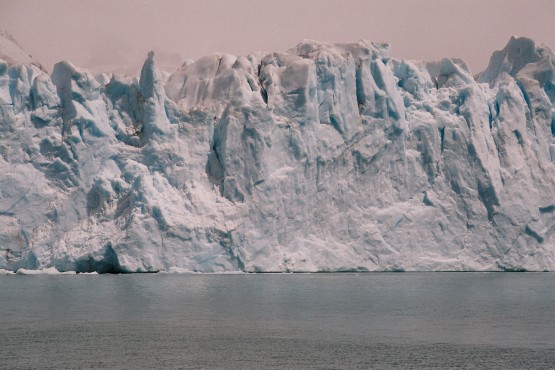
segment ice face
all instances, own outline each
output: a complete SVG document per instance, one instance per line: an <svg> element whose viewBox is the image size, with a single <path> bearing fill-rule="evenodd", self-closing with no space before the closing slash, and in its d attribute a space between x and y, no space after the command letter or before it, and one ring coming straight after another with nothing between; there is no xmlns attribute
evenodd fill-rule
<svg viewBox="0 0 555 370"><path fill-rule="evenodd" d="M285 53L254 53L247 56L213 55L185 64L170 76L157 70L154 53L147 55L139 80L118 75L95 76L64 61L56 65L51 77L32 64L0 64L0 269L93 272L197 271L206 272L241 271L555 270L555 129L553 51L530 40L512 38L506 48L493 54L489 65L476 82L464 61L449 58L434 62L410 62L389 57L389 45L369 43L323 43L307 40Z"/></svg>

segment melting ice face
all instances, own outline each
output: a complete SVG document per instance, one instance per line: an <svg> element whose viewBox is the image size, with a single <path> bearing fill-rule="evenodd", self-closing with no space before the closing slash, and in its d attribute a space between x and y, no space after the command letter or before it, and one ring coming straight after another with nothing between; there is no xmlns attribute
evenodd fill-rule
<svg viewBox="0 0 555 370"><path fill-rule="evenodd" d="M368 43L332 44L307 41L284 53L254 53L245 57L214 55L184 65L170 76L157 72L154 55L149 54L138 80L118 75L95 77L67 62L58 63L50 76L31 64L0 63L0 270L55 268L61 271L135 272L174 269L209 272L229 271L462 270L553 270L555 233L555 135L553 51L528 39L511 39L506 48L493 54L489 67L475 81L465 63L457 59L418 63L390 58L387 45Z"/></svg>

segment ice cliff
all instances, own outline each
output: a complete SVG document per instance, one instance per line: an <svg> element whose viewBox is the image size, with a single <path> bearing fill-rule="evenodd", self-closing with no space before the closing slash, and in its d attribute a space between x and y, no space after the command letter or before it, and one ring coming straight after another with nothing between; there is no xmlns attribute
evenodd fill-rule
<svg viewBox="0 0 555 370"><path fill-rule="evenodd" d="M148 56L139 79L117 75L97 78L65 61L56 65L51 75L30 64L0 62L0 270L56 268L61 271L144 272L175 268L205 272L234 271L514 270L555 271L555 93L554 52L525 38L512 38L504 49L494 53L487 69L475 80L463 60L449 59L433 62L413 62L390 58L388 45L366 42L334 44L305 41L285 53L254 53L248 56L212 55L184 65L168 78L157 72L154 54Z"/></svg>

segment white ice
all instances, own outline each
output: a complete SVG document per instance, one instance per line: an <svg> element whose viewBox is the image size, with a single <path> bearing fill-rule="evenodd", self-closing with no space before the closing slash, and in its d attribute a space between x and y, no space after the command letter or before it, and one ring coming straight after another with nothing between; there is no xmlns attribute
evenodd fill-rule
<svg viewBox="0 0 555 370"><path fill-rule="evenodd" d="M555 93L554 52L525 38L512 38L504 49L494 53L488 68L475 79L463 60L448 59L432 62L414 62L391 58L388 45L363 41L356 43L323 43L307 40L285 53L254 53L248 56L214 55L186 63L172 75L158 71L155 55L149 54L138 79L115 74L96 76L65 61L57 64L51 76L27 60L0 62L0 269L12 271L143 272L249 272L497 270L555 271Z"/></svg>

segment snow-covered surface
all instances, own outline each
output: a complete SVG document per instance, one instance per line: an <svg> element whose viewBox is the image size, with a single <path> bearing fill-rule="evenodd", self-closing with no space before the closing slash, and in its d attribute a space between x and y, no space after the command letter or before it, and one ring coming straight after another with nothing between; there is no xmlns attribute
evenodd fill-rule
<svg viewBox="0 0 555 370"><path fill-rule="evenodd" d="M11 34L4 30L0 29L0 60L4 60L6 62L10 65L18 64L22 64L35 65L41 69L43 68L29 53L25 51L13 37Z"/></svg>
<svg viewBox="0 0 555 370"><path fill-rule="evenodd" d="M475 81L464 61L412 62L390 58L388 45L366 42L334 44L305 41L285 53L254 53L247 56L215 55L188 62L170 76L158 73L154 55L149 55L138 80L115 74L95 76L66 62L57 64L51 76L32 65L0 65L0 269L13 271L144 272L300 271L555 270L555 100L553 51L528 39L511 39L506 48L493 54L489 68Z"/></svg>

